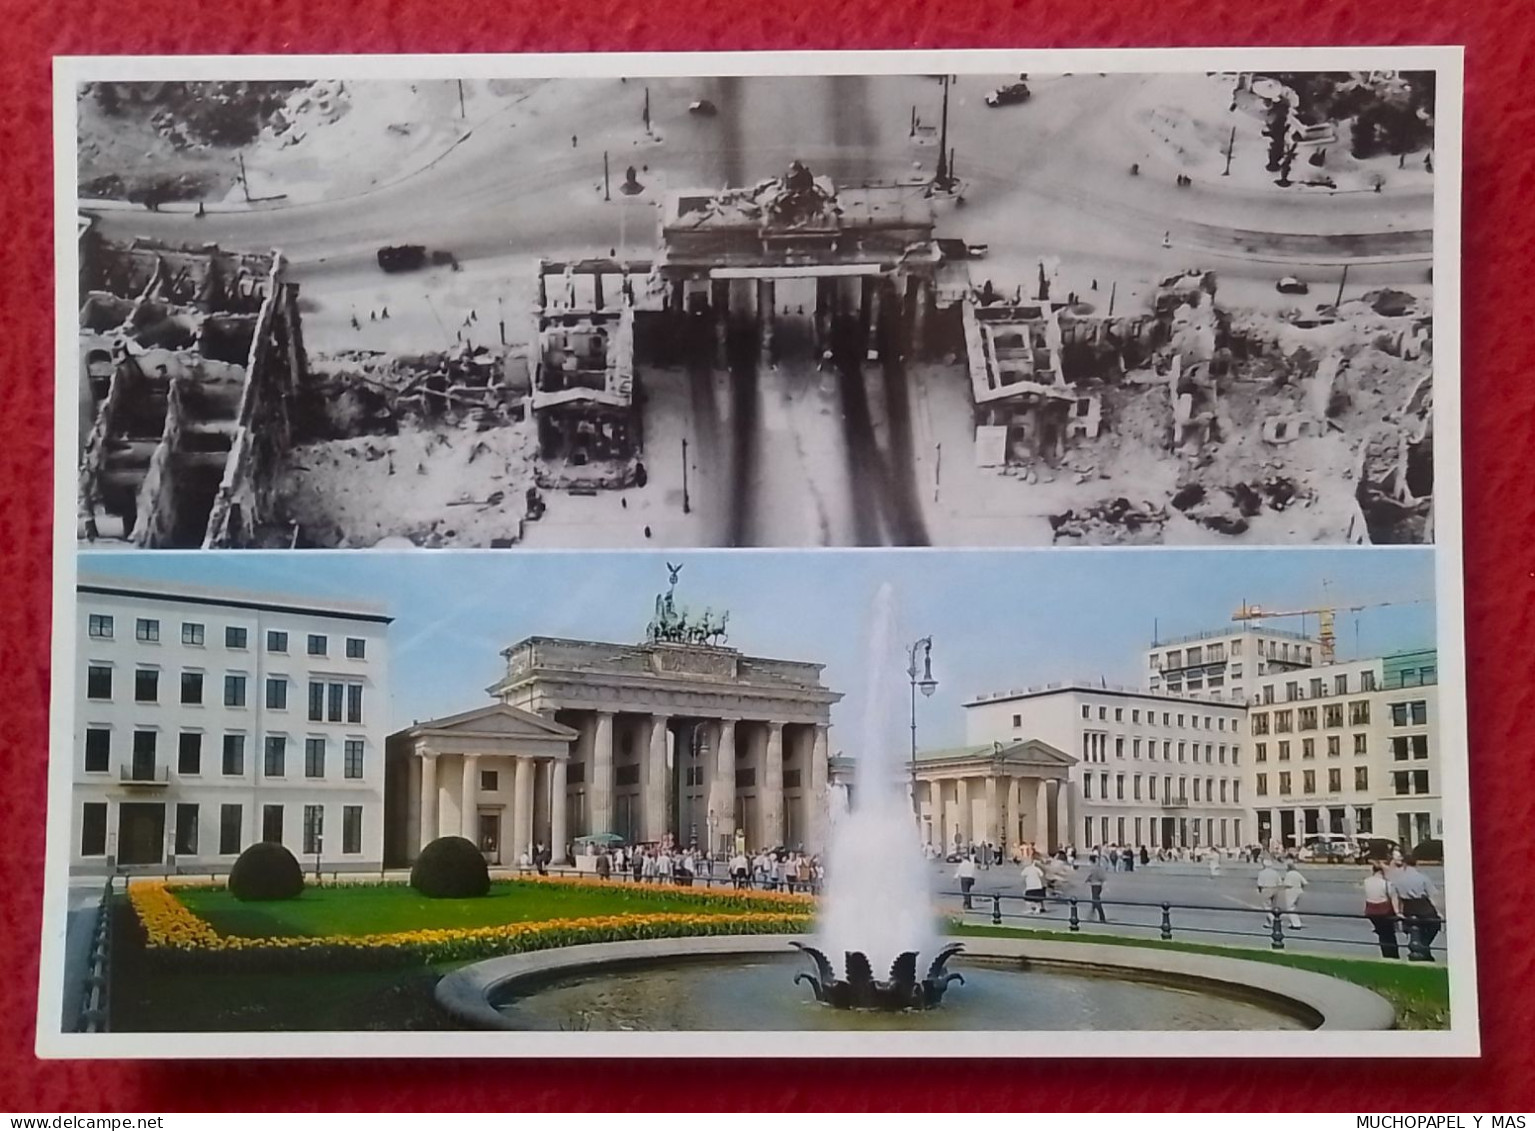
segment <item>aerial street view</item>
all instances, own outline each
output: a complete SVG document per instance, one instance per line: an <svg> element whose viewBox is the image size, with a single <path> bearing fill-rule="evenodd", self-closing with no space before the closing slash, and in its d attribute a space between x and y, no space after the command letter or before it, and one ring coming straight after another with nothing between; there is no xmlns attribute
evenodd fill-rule
<svg viewBox="0 0 1535 1131"><path fill-rule="evenodd" d="M1112 1048L1165 1056L1181 1036L1222 1032L1221 1053L1385 1049L1409 1055L1476 1021L1465 990L1470 960L1463 747L1440 673L1431 550L1325 550L1054 553L735 554L93 554L76 585L73 661L63 676L73 735L54 755L60 938L66 939L41 1028L69 1034L75 1055L295 1055L336 1035L494 1030L486 1051L555 1055L640 1048L588 1040L711 1031L711 1051L767 1050L752 1034L857 1035L871 1049L913 1049L880 1040L970 1034L989 1055L1103 1053L1105 1033L1157 1035ZM1330 580L1348 599L1315 605ZM387 1047L347 1043L346 1056Z"/></svg>
<svg viewBox="0 0 1535 1131"><path fill-rule="evenodd" d="M79 350L78 540L90 548L513 548L1384 544L1434 541L1434 71L1232 72L83 82L76 87Z"/></svg>

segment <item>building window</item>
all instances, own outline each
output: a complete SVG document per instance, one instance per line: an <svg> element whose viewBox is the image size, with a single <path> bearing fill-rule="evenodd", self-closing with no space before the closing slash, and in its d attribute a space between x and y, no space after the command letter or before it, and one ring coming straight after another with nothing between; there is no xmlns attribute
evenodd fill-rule
<svg viewBox="0 0 1535 1131"><path fill-rule="evenodd" d="M1299 683L1295 681L1289 681L1286 685L1286 691L1285 698L1287 702L1294 701L1299 698Z"/></svg>
<svg viewBox="0 0 1535 1131"><path fill-rule="evenodd" d="M342 722L342 709L344 689L345 685L338 683L331 683L328 688L328 705L327 717L330 722Z"/></svg>
<svg viewBox="0 0 1535 1131"><path fill-rule="evenodd" d="M307 855L318 855L322 850L323 826L323 805L304 805L303 810L303 852Z"/></svg>
<svg viewBox="0 0 1535 1131"><path fill-rule="evenodd" d="M182 671L180 678L180 700L183 705L201 705L203 701L203 673L198 671Z"/></svg>
<svg viewBox="0 0 1535 1131"><path fill-rule="evenodd" d="M278 630L268 630L267 635L267 652L272 653L286 654L288 650L288 632Z"/></svg>
<svg viewBox="0 0 1535 1131"><path fill-rule="evenodd" d="M1115 741L1115 748L1116 758L1123 759L1124 755L1124 738L1121 736L1116 736Z"/></svg>
<svg viewBox="0 0 1535 1131"><path fill-rule="evenodd" d="M279 804L267 804L262 807L262 841L276 843L283 843L283 806Z"/></svg>
<svg viewBox="0 0 1535 1131"><path fill-rule="evenodd" d="M1327 738L1327 753L1328 757L1338 757L1341 753L1341 736L1335 735L1329 735Z"/></svg>
<svg viewBox="0 0 1535 1131"><path fill-rule="evenodd" d="M1353 737L1353 751L1355 755L1362 755L1367 753L1367 735L1364 733L1356 733Z"/></svg>
<svg viewBox="0 0 1535 1131"><path fill-rule="evenodd" d="M1293 710L1286 709L1274 712L1274 733L1290 733L1293 729Z"/></svg>
<svg viewBox="0 0 1535 1131"><path fill-rule="evenodd" d="M159 642L159 623L158 619L138 618L136 622L135 636L137 641L144 642Z"/></svg>
<svg viewBox="0 0 1535 1131"><path fill-rule="evenodd" d="M307 654L313 656L327 656L328 641L326 636L322 634L309 634L307 638Z"/></svg>
<svg viewBox="0 0 1535 1131"><path fill-rule="evenodd" d="M1097 716L1099 721L1106 721L1106 707L1100 706L1097 709Z"/></svg>
<svg viewBox="0 0 1535 1131"><path fill-rule="evenodd" d="M1086 704L1082 704L1080 709L1082 720L1090 719L1090 706Z"/></svg>
<svg viewBox="0 0 1535 1131"><path fill-rule="evenodd" d="M1332 768L1327 771L1327 779L1328 783L1327 788L1329 793L1339 793L1342 789L1342 778L1341 769L1336 768Z"/></svg>
<svg viewBox="0 0 1535 1131"><path fill-rule="evenodd" d="M1267 742L1255 743L1255 761L1260 763L1267 762Z"/></svg>
<svg viewBox="0 0 1535 1131"><path fill-rule="evenodd" d="M1354 790L1362 792L1368 790L1368 767L1362 766L1354 767Z"/></svg>
<svg viewBox="0 0 1535 1131"><path fill-rule="evenodd" d="M113 639L114 631L113 617L109 615L97 614L89 614L88 619L88 637L96 639Z"/></svg>
<svg viewBox="0 0 1535 1131"><path fill-rule="evenodd" d="M175 851L178 856L195 856L198 852L198 827L200 806L194 803L176 804L175 813Z"/></svg>
<svg viewBox="0 0 1535 1131"><path fill-rule="evenodd" d="M1185 741L1178 741L1178 760L1180 763L1186 761L1186 747L1187 745Z"/></svg>
<svg viewBox="0 0 1535 1131"><path fill-rule="evenodd" d="M1274 703L1274 689L1272 684L1263 685L1261 698L1264 705L1268 705Z"/></svg>
<svg viewBox="0 0 1535 1131"><path fill-rule="evenodd" d="M225 643L227 649L243 650L248 647L248 631L245 627L227 626L225 632Z"/></svg>
<svg viewBox="0 0 1535 1131"><path fill-rule="evenodd" d="M1153 801L1157 799L1157 775L1148 775L1147 780L1148 799Z"/></svg>
<svg viewBox="0 0 1535 1131"><path fill-rule="evenodd" d="M323 721L324 715L325 683L318 681L310 681L308 687L308 717L310 721Z"/></svg>
<svg viewBox="0 0 1535 1131"><path fill-rule="evenodd" d="M1328 728L1342 727L1344 723L1343 704L1330 704L1323 707L1323 717L1324 725Z"/></svg>
<svg viewBox="0 0 1535 1131"><path fill-rule="evenodd" d="M1350 701L1349 708L1349 723L1354 726L1370 724L1370 704L1368 700Z"/></svg>
<svg viewBox="0 0 1535 1131"><path fill-rule="evenodd" d="M1124 788L1125 780L1123 774L1118 774L1115 779L1116 795L1116 800L1124 801Z"/></svg>
<svg viewBox="0 0 1535 1131"><path fill-rule="evenodd" d="M1376 679L1374 670L1366 670L1360 673L1361 684L1361 691L1370 692L1376 690Z"/></svg>
<svg viewBox="0 0 1535 1131"><path fill-rule="evenodd" d="M305 777L310 778L321 778L325 777L326 740L322 737L308 737L305 741Z"/></svg>
<svg viewBox="0 0 1535 1131"><path fill-rule="evenodd" d="M1137 759L1141 758L1142 741L1139 737L1132 740L1132 758Z"/></svg>
<svg viewBox="0 0 1535 1131"><path fill-rule="evenodd" d="M1016 713L1012 715L1012 727L1016 729L1021 728L1021 715Z"/></svg>
<svg viewBox="0 0 1535 1131"><path fill-rule="evenodd" d="M1277 743L1278 751L1278 760L1282 761L1286 761L1290 760L1291 754L1291 742L1288 740L1282 740Z"/></svg>
<svg viewBox="0 0 1535 1131"><path fill-rule="evenodd" d="M1395 736L1391 738L1393 758L1396 762L1411 759L1426 759L1428 755L1428 735L1413 735L1411 736Z"/></svg>
<svg viewBox="0 0 1535 1131"><path fill-rule="evenodd" d="M87 697L93 699L111 700L112 695L112 667L104 665L88 665L87 674Z"/></svg>
<svg viewBox="0 0 1535 1131"><path fill-rule="evenodd" d="M224 684L224 704L228 707L244 707L246 703L246 676L238 674L226 674Z"/></svg>
<svg viewBox="0 0 1535 1131"><path fill-rule="evenodd" d="M1317 709L1312 707L1298 709L1298 725L1300 730L1304 731L1317 729Z"/></svg>
<svg viewBox="0 0 1535 1131"><path fill-rule="evenodd" d="M238 855L241 850L242 808L241 804L223 804L220 808L220 830L219 851L220 855Z"/></svg>
<svg viewBox="0 0 1535 1131"><path fill-rule="evenodd" d="M287 694L288 680L283 677L268 677L266 687L266 708L277 710L287 710Z"/></svg>
<svg viewBox="0 0 1535 1131"><path fill-rule="evenodd" d="M201 732L180 732L178 744L178 774L191 775L200 775L201 759Z"/></svg>
<svg viewBox="0 0 1535 1131"><path fill-rule="evenodd" d="M361 638L349 638L345 641L345 654L348 659L365 659L366 641Z"/></svg>
<svg viewBox="0 0 1535 1131"><path fill-rule="evenodd" d="M1193 800L1198 803L1201 799L1201 779L1197 777L1193 781Z"/></svg>
<svg viewBox="0 0 1535 1131"><path fill-rule="evenodd" d="M80 855L85 856L100 856L106 853L108 805L104 802L85 802L82 807L81 842Z"/></svg>
<svg viewBox="0 0 1535 1131"><path fill-rule="evenodd" d="M1263 713L1255 713L1252 717L1252 735L1266 735L1270 732L1269 727L1269 714L1265 712Z"/></svg>
<svg viewBox="0 0 1535 1131"><path fill-rule="evenodd" d="M110 753L111 731L105 728L88 728L85 735L84 768L86 772L107 772L110 768Z"/></svg>
<svg viewBox="0 0 1535 1131"><path fill-rule="evenodd" d="M241 734L225 734L223 738L222 755L222 773L227 776L243 776L244 771L243 766L244 757L245 735Z"/></svg>
<svg viewBox="0 0 1535 1131"><path fill-rule="evenodd" d="M140 669L135 670L135 701L142 703L154 703L158 701L158 669Z"/></svg>
<svg viewBox="0 0 1535 1131"><path fill-rule="evenodd" d="M1354 808L1354 823L1356 835L1370 835L1373 830L1373 816L1371 807L1364 806Z"/></svg>
<svg viewBox="0 0 1535 1131"><path fill-rule="evenodd" d="M1289 795L1291 792L1291 775L1289 771L1279 772L1278 779L1278 790L1281 795Z"/></svg>
<svg viewBox="0 0 1535 1131"><path fill-rule="evenodd" d="M1311 738L1302 739L1302 759L1315 759L1315 740Z"/></svg>
<svg viewBox="0 0 1535 1131"><path fill-rule="evenodd" d="M363 807L359 805L348 805L343 807L343 841L342 850L343 854L357 854L361 852Z"/></svg>
<svg viewBox="0 0 1535 1131"><path fill-rule="evenodd" d="M265 740L263 774L269 778L279 778L285 776L285 765L286 737L279 735L268 735Z"/></svg>
<svg viewBox="0 0 1535 1131"><path fill-rule="evenodd" d="M1325 692L1325 681L1321 678L1312 678L1309 683L1311 698L1320 698L1324 696Z"/></svg>
<svg viewBox="0 0 1535 1131"><path fill-rule="evenodd" d="M357 739L346 739L344 745L344 777L348 779L361 779L364 775L364 741ZM481 771L482 789L496 790L496 771ZM491 784L487 787L484 783L488 774Z"/></svg>
<svg viewBox="0 0 1535 1131"><path fill-rule="evenodd" d="M1393 771L1391 775L1393 786L1393 793L1398 796L1413 794L1427 794L1429 790L1429 775L1427 770L1413 770L1411 771Z"/></svg>
<svg viewBox="0 0 1535 1131"><path fill-rule="evenodd" d="M1083 779L1083 796L1084 800L1092 800L1092 789L1093 775L1090 773L1085 773Z"/></svg>
<svg viewBox="0 0 1535 1131"><path fill-rule="evenodd" d="M362 723L362 696L363 688L361 684L349 684L346 690L346 722L354 724Z"/></svg>
<svg viewBox="0 0 1535 1131"><path fill-rule="evenodd" d="M205 642L205 627L202 623L188 622L183 622L181 628L182 645L203 646Z"/></svg>

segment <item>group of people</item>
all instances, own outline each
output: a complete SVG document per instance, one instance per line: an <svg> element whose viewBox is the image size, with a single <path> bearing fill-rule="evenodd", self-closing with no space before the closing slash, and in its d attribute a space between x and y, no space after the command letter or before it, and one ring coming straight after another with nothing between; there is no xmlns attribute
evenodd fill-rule
<svg viewBox="0 0 1535 1131"><path fill-rule="evenodd" d="M813 894L820 892L825 872L819 857L781 848L773 851L761 850L750 856L743 850L737 851L729 860L728 868L733 887L740 889L756 888L767 890Z"/></svg>
<svg viewBox="0 0 1535 1131"><path fill-rule="evenodd" d="M715 882L716 860L695 846L680 847L669 838L655 844L623 845L597 848L593 868L599 879L630 878L636 883L692 885L698 880L707 885ZM819 857L782 847L750 854L740 848L725 861L721 883L727 878L734 888L818 894L825 874ZM524 866L538 865L537 853L530 862L525 852ZM547 852L542 859L547 864Z"/></svg>

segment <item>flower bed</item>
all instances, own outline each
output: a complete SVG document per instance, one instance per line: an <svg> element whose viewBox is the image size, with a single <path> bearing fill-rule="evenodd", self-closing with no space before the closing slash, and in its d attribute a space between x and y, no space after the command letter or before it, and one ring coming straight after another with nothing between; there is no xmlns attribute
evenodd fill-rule
<svg viewBox="0 0 1535 1131"><path fill-rule="evenodd" d="M724 887L686 886L670 883L638 883L622 880L604 880L587 876L576 877L534 874L520 877L510 882L602 890L634 897L642 897L647 894L699 902L703 904L746 908L770 906L797 913L807 913L815 906L815 898L809 894Z"/></svg>
<svg viewBox="0 0 1535 1131"><path fill-rule="evenodd" d="M222 934L186 907L163 881L130 885L129 899L146 936L146 948L151 958L171 964L210 965L223 969L362 968L476 959L498 955L581 944L655 938L752 933L791 933L805 930L810 921L808 898L799 910L777 909L702 914L634 913L467 928L424 929L383 934L271 937L254 938ZM654 885L651 890L685 892L690 889Z"/></svg>

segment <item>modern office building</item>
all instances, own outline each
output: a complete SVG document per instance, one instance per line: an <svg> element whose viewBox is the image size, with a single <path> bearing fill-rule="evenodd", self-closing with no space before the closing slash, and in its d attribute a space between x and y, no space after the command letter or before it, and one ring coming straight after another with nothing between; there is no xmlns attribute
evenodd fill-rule
<svg viewBox="0 0 1535 1131"><path fill-rule="evenodd" d="M1320 644L1304 634L1247 626L1241 628L1200 632L1153 643L1145 655L1146 689L1170 695L1188 695L1244 703L1264 676L1311 667L1319 658Z"/></svg>
<svg viewBox="0 0 1535 1131"><path fill-rule="evenodd" d="M1156 848L1240 847L1253 832L1243 784L1245 706L1239 703L1174 696L1127 688L1075 682L982 695L964 704L969 752L1027 748L1031 742L1072 757L1065 802L1053 802L1058 826L1071 829L1071 835L1057 840L1080 848L1111 844Z"/></svg>
<svg viewBox="0 0 1535 1131"><path fill-rule="evenodd" d="M1435 650L1419 650L1271 676L1256 685L1248 716L1252 756L1246 766L1259 843L1287 849L1302 847L1308 838L1331 834L1386 837L1408 847L1442 836L1440 754L1437 724L1437 656Z"/></svg>
<svg viewBox="0 0 1535 1131"><path fill-rule="evenodd" d="M77 586L74 737L72 746L71 867L74 872L226 870L244 848L261 840L282 842L307 865L342 871L380 868L383 856L383 756L388 714L388 629L391 619L379 605L103 578L83 578Z"/></svg>

